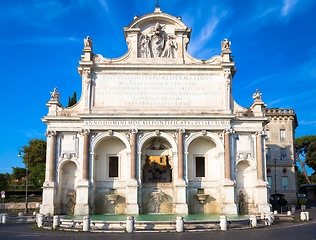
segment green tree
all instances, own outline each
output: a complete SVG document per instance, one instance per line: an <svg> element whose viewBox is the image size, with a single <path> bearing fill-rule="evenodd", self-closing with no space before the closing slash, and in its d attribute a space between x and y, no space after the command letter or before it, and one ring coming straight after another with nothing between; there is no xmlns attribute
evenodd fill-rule
<svg viewBox="0 0 316 240"><path fill-rule="evenodd" d="M26 165L28 159L28 167L30 172L34 166L35 167L38 164L42 163L46 163L46 141L42 139L33 139L29 141L29 145L27 146L28 145L23 146L23 153L24 151L23 159L23 163Z"/></svg>
<svg viewBox="0 0 316 240"><path fill-rule="evenodd" d="M306 154L306 164L315 171L316 171L316 139L310 143L308 147L308 150Z"/></svg>
<svg viewBox="0 0 316 240"><path fill-rule="evenodd" d="M6 176L6 175L1 173L0 176L0 191L6 190L7 189L9 185L8 180Z"/></svg>
<svg viewBox="0 0 316 240"><path fill-rule="evenodd" d="M297 181L299 186L303 184L306 184L307 182L307 181L304 174L301 170L298 170L297 175Z"/></svg>
<svg viewBox="0 0 316 240"><path fill-rule="evenodd" d="M301 166L306 179L309 184L311 184L311 182L306 171L305 166L306 165L310 166L314 166L315 167L314 171L316 168L316 166L312 164L314 163L312 162L316 163L316 135L307 135L309 136L300 137L295 139L295 143L296 159L299 163Z"/></svg>
<svg viewBox="0 0 316 240"><path fill-rule="evenodd" d="M12 167L12 172L11 176L13 179L17 179L20 180L21 178L26 176L26 168L14 167Z"/></svg>
<svg viewBox="0 0 316 240"><path fill-rule="evenodd" d="M29 181L32 186L33 184L34 189L36 190L40 190L43 185L43 184L45 180L45 163L40 163L31 169L29 177Z"/></svg>
<svg viewBox="0 0 316 240"><path fill-rule="evenodd" d="M77 102L76 92L75 91L72 98L70 98L70 97L69 95L68 107L70 107L76 104Z"/></svg>
<svg viewBox="0 0 316 240"><path fill-rule="evenodd" d="M40 189L43 184L45 177L46 154L46 141L42 139L34 139L29 141L29 145L27 146L23 146L23 151L24 153L23 158L23 162L26 166L27 160L28 162L29 176L29 180L30 182L35 188Z"/></svg>

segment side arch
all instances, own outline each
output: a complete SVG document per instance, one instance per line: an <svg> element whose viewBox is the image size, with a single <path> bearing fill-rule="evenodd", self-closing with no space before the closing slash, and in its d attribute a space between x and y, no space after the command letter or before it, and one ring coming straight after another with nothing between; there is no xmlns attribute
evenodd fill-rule
<svg viewBox="0 0 316 240"><path fill-rule="evenodd" d="M105 138L110 137L114 137L118 138L125 144L127 151L128 152L130 153L131 152L131 148L130 143L126 137L126 136L121 133L117 132L113 132L110 136L108 132L104 132L106 133L99 134L91 141L91 145L90 146L91 152L95 152L95 151L97 147Z"/></svg>
<svg viewBox="0 0 316 240"><path fill-rule="evenodd" d="M207 133L204 135L203 136L202 132L196 132L198 133L191 134L186 140L184 144L184 151L187 152L188 152L188 149L191 142L196 139L200 137L207 137L209 138L215 143L216 147L217 148L219 153L224 153L224 147L223 143L219 137L218 136L218 135L211 133Z"/></svg>

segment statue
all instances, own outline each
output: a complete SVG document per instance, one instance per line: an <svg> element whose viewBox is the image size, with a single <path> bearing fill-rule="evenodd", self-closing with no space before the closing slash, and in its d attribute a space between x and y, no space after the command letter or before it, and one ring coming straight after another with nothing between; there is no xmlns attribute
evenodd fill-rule
<svg viewBox="0 0 316 240"><path fill-rule="evenodd" d="M140 54L141 58L149 58L151 57L150 48L150 37L147 35L141 35L140 40Z"/></svg>
<svg viewBox="0 0 316 240"><path fill-rule="evenodd" d="M84 38L84 48L91 48L92 50L92 40L89 35L88 37L87 35L87 38Z"/></svg>
<svg viewBox="0 0 316 240"><path fill-rule="evenodd" d="M152 40L152 49L154 57L157 58L161 56L162 51L164 47L164 38L163 31L161 25L157 22L155 26L151 26L151 29L153 33Z"/></svg>
<svg viewBox="0 0 316 240"><path fill-rule="evenodd" d="M58 100L60 97L60 93L57 93L57 87L55 87L53 92L50 92L51 96L51 100Z"/></svg>
<svg viewBox="0 0 316 240"><path fill-rule="evenodd" d="M262 101L261 97L262 95L263 94L259 93L259 89L256 89L256 93L253 94L254 103L255 102L261 102Z"/></svg>
<svg viewBox="0 0 316 240"><path fill-rule="evenodd" d="M178 48L177 42L170 36L169 37L168 35L167 40L165 44L165 49L163 55L163 57L168 58L174 58L175 52Z"/></svg>
<svg viewBox="0 0 316 240"><path fill-rule="evenodd" d="M226 39L225 38L223 42L222 40L221 47L222 45L222 51L226 50L230 50L231 41L229 41Z"/></svg>

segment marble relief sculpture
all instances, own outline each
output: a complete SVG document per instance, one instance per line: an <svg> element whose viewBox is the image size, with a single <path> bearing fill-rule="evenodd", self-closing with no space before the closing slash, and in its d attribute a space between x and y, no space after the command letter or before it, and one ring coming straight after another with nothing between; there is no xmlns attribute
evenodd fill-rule
<svg viewBox="0 0 316 240"><path fill-rule="evenodd" d="M155 25L150 26L151 32L153 34L142 34L139 38L139 46L140 58L173 58L175 57L175 53L178 48L178 46L175 40L175 36L167 35L165 31L164 30L164 26L163 26L157 22Z"/></svg>

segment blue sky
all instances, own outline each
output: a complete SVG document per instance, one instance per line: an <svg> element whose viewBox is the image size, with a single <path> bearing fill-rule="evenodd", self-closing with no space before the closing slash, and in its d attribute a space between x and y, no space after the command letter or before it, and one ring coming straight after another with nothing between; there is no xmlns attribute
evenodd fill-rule
<svg viewBox="0 0 316 240"><path fill-rule="evenodd" d="M0 60L2 92L0 98L3 104L1 121L2 129L2 139L0 147L0 173L10 172L12 166L24 167L18 156L17 147L27 144L32 138L44 138L46 126L40 119L49 111L46 106L54 87L58 87L58 91L61 95L60 101L65 106L68 102L68 98L75 90L80 97L81 92L81 78L77 71L78 62L83 48L83 38L90 35L94 42L94 52L109 58L121 57L127 50L122 27L129 25L135 15L140 16L154 11L156 0L17 0L14 1L2 1L0 11L1 55ZM253 101L252 95L257 87L260 91L267 107L294 108L300 124L296 131L296 137L316 134L316 113L315 109L316 99L316 33L315 24L316 0L245 0L241 1L231 0L191 0L160 0L162 11L175 16L182 16L183 23L192 28L191 40L187 51L196 58L207 59L220 54L221 42L226 37L232 42L231 50L238 69L233 81L233 96L237 103L244 107L249 107Z"/></svg>

